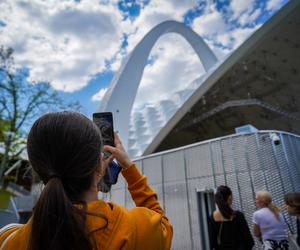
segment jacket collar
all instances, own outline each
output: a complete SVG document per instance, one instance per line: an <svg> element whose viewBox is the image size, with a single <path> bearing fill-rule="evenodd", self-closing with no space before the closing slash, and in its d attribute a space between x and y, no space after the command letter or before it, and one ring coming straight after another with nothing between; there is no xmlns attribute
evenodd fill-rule
<svg viewBox="0 0 300 250"><path fill-rule="evenodd" d="M101 200L97 200L95 201L91 201L87 203L86 212L87 213L86 222L88 230L89 233L93 232L97 230L102 229L107 227L111 218L112 211L110 206L108 204Z"/></svg>
<svg viewBox="0 0 300 250"><path fill-rule="evenodd" d="M94 200L96 201L91 201L87 203L86 212L87 210L87 216L86 220L87 226L89 233L100 229L105 229L106 233L110 232L108 231L113 231L115 226L120 219L121 213L121 208L116 204L110 202L106 202L102 200Z"/></svg>
<svg viewBox="0 0 300 250"><path fill-rule="evenodd" d="M91 201L87 203L86 210L87 214L86 219L86 225L88 229L88 233L94 232L94 231L110 227L111 222L112 222L117 218L116 211L116 210L112 204L104 202L105 201L99 200L94 200L96 201ZM30 218L28 222L25 225L24 230L28 231L28 233L31 229L32 225L32 218ZM83 209L83 205L80 205L76 204L75 206Z"/></svg>

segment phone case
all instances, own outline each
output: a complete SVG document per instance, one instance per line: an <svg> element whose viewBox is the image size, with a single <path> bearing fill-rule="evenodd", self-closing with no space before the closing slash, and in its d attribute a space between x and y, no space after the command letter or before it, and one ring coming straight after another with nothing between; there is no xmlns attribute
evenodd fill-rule
<svg viewBox="0 0 300 250"><path fill-rule="evenodd" d="M104 176L105 180L108 184L112 184L112 185L117 183L118 178L119 174L120 173L122 169L119 165L118 162L113 160L109 165L109 166L107 170L107 179L106 177L105 179L106 175Z"/></svg>

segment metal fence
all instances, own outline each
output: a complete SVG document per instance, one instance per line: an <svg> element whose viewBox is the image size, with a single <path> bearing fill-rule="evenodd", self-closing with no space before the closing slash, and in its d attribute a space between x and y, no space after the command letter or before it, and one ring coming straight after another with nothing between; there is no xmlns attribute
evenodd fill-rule
<svg viewBox="0 0 300 250"><path fill-rule="evenodd" d="M279 131L261 131L253 133L237 134L202 142L136 159L137 164L142 173L146 175L150 184L158 194L159 200L163 207L174 228L174 233L172 245L172 249L207 249L207 228L203 224L203 220L213 209L210 205L213 196L211 192L219 185L228 185L232 189L234 198L233 203L233 208L243 212L250 226L252 222L252 215L255 210L255 191L262 190L267 190L272 193L275 204L284 209L284 202L283 197L285 193L293 191L300 191L300 137L296 135ZM107 200L112 200L129 208L134 206L124 180L122 176L109 194L102 197ZM291 230L296 231L295 220L284 213L285 218ZM270 137L270 133L276 133L280 139L280 143L276 146ZM256 243L256 247L258 250L260 244Z"/></svg>

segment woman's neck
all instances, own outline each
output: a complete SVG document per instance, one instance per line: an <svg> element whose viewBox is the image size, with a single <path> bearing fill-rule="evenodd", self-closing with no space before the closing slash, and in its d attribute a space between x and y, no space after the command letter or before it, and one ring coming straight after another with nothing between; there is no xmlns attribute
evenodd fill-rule
<svg viewBox="0 0 300 250"><path fill-rule="evenodd" d="M229 221L233 219L231 218L229 219L224 217L218 208L219 207L217 207L213 214L214 220L217 221Z"/></svg>
<svg viewBox="0 0 300 250"><path fill-rule="evenodd" d="M82 200L83 200L88 203L88 202L96 200L98 200L98 190L91 189L87 191L82 195Z"/></svg>
<svg viewBox="0 0 300 250"><path fill-rule="evenodd" d="M100 180L99 174L98 176L97 173L95 173L94 178L92 184L89 189L82 195L82 200L83 200L88 203L88 202L98 200L98 184Z"/></svg>
<svg viewBox="0 0 300 250"><path fill-rule="evenodd" d="M264 205L266 204L259 206L258 209L267 208L268 208L268 205Z"/></svg>

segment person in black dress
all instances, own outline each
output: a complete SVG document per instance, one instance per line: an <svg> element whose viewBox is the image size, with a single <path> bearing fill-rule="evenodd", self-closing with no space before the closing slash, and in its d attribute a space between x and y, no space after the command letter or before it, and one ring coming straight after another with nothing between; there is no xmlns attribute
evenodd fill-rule
<svg viewBox="0 0 300 250"><path fill-rule="evenodd" d="M226 186L219 186L215 194L215 201L217 208L212 214L209 218L209 224L208 222L209 229L210 249L217 250L248 250L252 249L254 245L254 241L249 229L247 222L242 212L238 211L234 211L232 208L232 192L230 188Z"/></svg>
<svg viewBox="0 0 300 250"><path fill-rule="evenodd" d="M300 192L292 192L285 195L284 198L287 210L288 213L293 216L296 216L297 224L297 243L300 248Z"/></svg>

